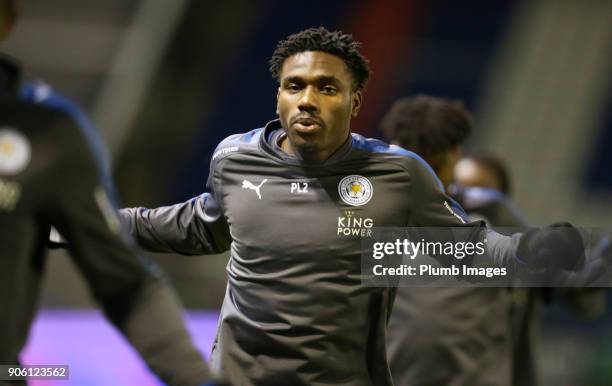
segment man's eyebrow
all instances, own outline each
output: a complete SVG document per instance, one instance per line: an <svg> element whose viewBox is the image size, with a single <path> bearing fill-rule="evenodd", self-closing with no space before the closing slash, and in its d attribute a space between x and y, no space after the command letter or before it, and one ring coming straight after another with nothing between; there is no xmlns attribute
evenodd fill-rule
<svg viewBox="0 0 612 386"><path fill-rule="evenodd" d="M317 78L317 82L320 83L333 83L335 84L339 82L339 80L337 77L333 76L321 76Z"/></svg>
<svg viewBox="0 0 612 386"><path fill-rule="evenodd" d="M313 81L319 84L322 83L335 83L333 84L339 83L339 79L337 77L329 75L322 75L313 77ZM282 83L303 83L307 81L305 77L299 76L289 76L282 79Z"/></svg>
<svg viewBox="0 0 612 386"><path fill-rule="evenodd" d="M304 79L302 77L298 76L291 76L281 79L282 83L300 83L304 82Z"/></svg>

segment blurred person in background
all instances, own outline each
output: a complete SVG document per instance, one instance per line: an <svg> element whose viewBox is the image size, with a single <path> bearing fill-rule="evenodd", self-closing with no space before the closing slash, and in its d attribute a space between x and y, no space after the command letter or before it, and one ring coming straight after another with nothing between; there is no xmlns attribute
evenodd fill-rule
<svg viewBox="0 0 612 386"><path fill-rule="evenodd" d="M395 384L399 386L452 385L511 385L511 366L510 319L508 315L511 298L508 290L504 288L417 288L399 287L390 320L387 340L390 366ZM460 102L422 95L412 98L402 98L394 103L381 121L380 129L388 141L420 155L431 165L445 187L449 186L453 179L453 169L461 154L461 146L472 131L472 118Z"/></svg>
<svg viewBox="0 0 612 386"><path fill-rule="evenodd" d="M43 81L31 78L24 73L18 60L0 52L0 65L6 75L12 78L18 76L20 81L13 83L18 95L21 100L52 108L66 113L72 118L84 135L89 145L99 162L97 166L100 170L101 176L109 190L111 200L116 201L116 194L114 186L111 180L110 163L104 144L98 132L89 118L76 103ZM0 6L2 14L2 28L0 32L0 46L11 35L17 23L21 6L21 0L0 0ZM3 82L12 81L9 79L2 79Z"/></svg>
<svg viewBox="0 0 612 386"><path fill-rule="evenodd" d="M165 382L175 385L194 385L215 384L203 357L193 345L184 324L179 303L159 269L140 255L123 235L108 189L109 178L101 178L105 170L99 161L99 153L93 151L85 129L75 120L74 111L43 101L51 101L48 87L45 95L33 95L40 100L29 100L22 91L31 89L23 85L20 66L4 56L0 60L0 306L3 316L0 320L0 364L17 365L36 311L36 304L45 266L45 246L51 225L57 227L70 243L70 254L89 285L94 297L101 305L107 318L116 326L140 354L152 371ZM11 30L17 16L17 2L8 0L0 0L0 38L4 39ZM23 384L25 381L10 381L3 373L0 384Z"/></svg>
<svg viewBox="0 0 612 386"><path fill-rule="evenodd" d="M470 187L476 187L490 189L497 191L508 197L510 196L512 188L508 169L500 159L490 154L469 154L461 157L455 164L453 170L453 181L454 185L465 188Z"/></svg>
<svg viewBox="0 0 612 386"><path fill-rule="evenodd" d="M531 293L531 289L485 288L429 288L399 287L397 293L394 308L389 322L388 353L394 383L399 386L452 385L531 385L535 383L532 353L522 347L531 324L523 325L517 329L515 320L531 315L531 305L515 303L513 297ZM413 98L403 98L395 102L381 121L380 128L389 142L399 145L420 155L431 165L451 194L467 212L471 219L485 220L492 227L524 227L529 225L522 214L514 206L506 195L511 190L508 173L500 162L491 157L483 156L460 160L463 144L474 128L472 118L461 102L421 95ZM456 175L462 184L451 185ZM597 301L588 300L596 308L601 304Z"/></svg>
<svg viewBox="0 0 612 386"><path fill-rule="evenodd" d="M50 227L55 225L70 244L70 253L108 319L114 324L140 354L151 370L165 382L174 385L202 385L212 380L204 359L192 344L183 322L179 303L158 269L135 252L120 233L120 225L96 168L96 161L80 131L72 120L62 112L20 101L8 88L1 88L0 99L0 307L3 316L0 320L0 364L17 365L36 311L36 305L45 267L45 247ZM0 384L23 383L8 381L3 373ZM107 365L111 366L113 358L109 358Z"/></svg>
<svg viewBox="0 0 612 386"><path fill-rule="evenodd" d="M218 253L231 248L231 256L227 267L228 285L212 355L214 366L232 381L241 385L392 385L386 355L385 338L387 321L393 300L394 289L362 286L361 269L361 236L374 226L462 226L479 237L486 233L498 264L515 264L514 251L524 246L528 259L541 251L538 239L507 238L484 230L482 222L467 223L463 210L447 196L431 168L419 157L398 147L351 133L350 124L362 106L364 88L369 77L369 65L350 35L320 27L298 32L279 43L270 61L272 74L279 83L277 95L277 118L260 129L230 136L218 146L212 157L207 192L182 203L154 209L132 208L120 210L121 215L140 244L148 250L193 255ZM566 247L568 240L555 230L541 229ZM258 90L247 90L257 97Z"/></svg>
<svg viewBox="0 0 612 386"><path fill-rule="evenodd" d="M512 367L513 385L517 386L524 385L529 386L538 384L537 350L540 332L541 305L559 301L571 312L572 316L584 319L593 319L603 314L606 309L606 298L608 290L603 288L558 288L545 287L541 288L513 288L510 312L511 323ZM471 154L461 158L454 167L454 184L450 186L450 191L464 206L469 213L492 224L511 224L510 218L515 217L521 226L528 225L521 214L508 199L511 192L511 181L508 169L501 159L489 154ZM612 256L611 251L601 251L601 256ZM600 268L604 271L609 268L609 262ZM503 202L503 205L493 205L498 202Z"/></svg>
<svg viewBox="0 0 612 386"><path fill-rule="evenodd" d="M459 159L453 167L453 183L448 186L449 193L462 204L468 207L468 211L471 217L478 216L492 226L505 227L526 227L530 225L524 215L513 203L510 198L511 190L511 183L508 170L501 160L490 154L472 154Z"/></svg>

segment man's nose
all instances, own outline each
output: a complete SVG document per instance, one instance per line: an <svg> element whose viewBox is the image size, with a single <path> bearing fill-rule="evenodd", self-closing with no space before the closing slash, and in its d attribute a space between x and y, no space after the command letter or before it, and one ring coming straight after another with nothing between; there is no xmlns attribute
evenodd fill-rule
<svg viewBox="0 0 612 386"><path fill-rule="evenodd" d="M304 90L299 101L298 106L301 111L305 111L314 112L318 111L318 100L317 91L315 87L311 86L307 86Z"/></svg>

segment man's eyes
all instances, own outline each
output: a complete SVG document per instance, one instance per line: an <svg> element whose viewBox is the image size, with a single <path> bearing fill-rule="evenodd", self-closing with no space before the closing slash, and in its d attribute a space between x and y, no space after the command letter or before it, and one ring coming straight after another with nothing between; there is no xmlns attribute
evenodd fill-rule
<svg viewBox="0 0 612 386"><path fill-rule="evenodd" d="M328 85L326 85L322 87L321 91L327 94L335 95L338 91L338 89L334 86Z"/></svg>
<svg viewBox="0 0 612 386"><path fill-rule="evenodd" d="M290 83L292 84L287 84L285 87L285 89L291 92L296 92L300 90L301 90L302 87L294 83Z"/></svg>
<svg viewBox="0 0 612 386"><path fill-rule="evenodd" d="M333 95L337 94L338 90L338 88L332 85L325 85L319 87L319 91L325 94L329 95ZM287 91L295 93L301 91L304 87L298 84L292 83L285 85L285 87L284 87Z"/></svg>

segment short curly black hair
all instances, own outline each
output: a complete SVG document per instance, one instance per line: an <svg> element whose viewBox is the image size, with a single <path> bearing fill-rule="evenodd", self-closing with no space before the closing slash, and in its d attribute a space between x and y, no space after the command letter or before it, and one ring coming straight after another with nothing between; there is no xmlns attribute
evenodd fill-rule
<svg viewBox="0 0 612 386"><path fill-rule="evenodd" d="M354 41L352 35L339 31L330 31L323 27L310 28L291 35L285 40L279 42L269 62L271 75L278 81L280 81L280 75L284 61L295 54L307 51L322 51L336 56L340 58L345 62L353 77L355 89L359 90L364 89L371 72L367 60L359 51L361 43Z"/></svg>
<svg viewBox="0 0 612 386"><path fill-rule="evenodd" d="M472 118L470 113L465 110L462 102L449 100L425 95L419 95L415 97L403 98L396 101L385 115L380 124L380 130L388 141L396 143L401 146L422 156L426 159L437 156L455 148L466 140L472 130Z"/></svg>

